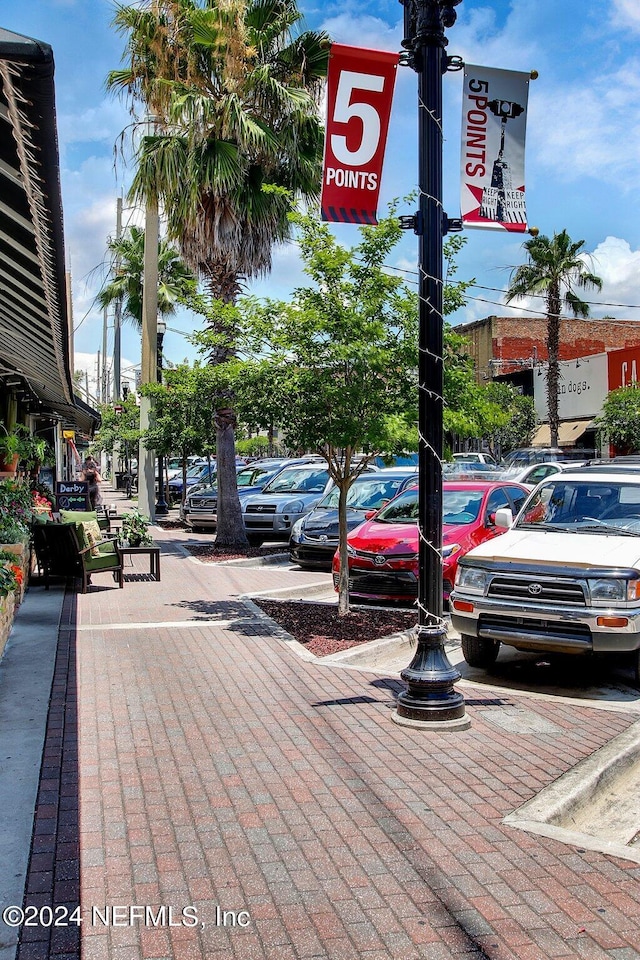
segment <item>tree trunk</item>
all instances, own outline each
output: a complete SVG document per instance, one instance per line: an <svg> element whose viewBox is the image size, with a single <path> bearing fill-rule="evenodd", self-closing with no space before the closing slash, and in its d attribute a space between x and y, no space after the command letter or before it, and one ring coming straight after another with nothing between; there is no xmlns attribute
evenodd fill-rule
<svg viewBox="0 0 640 960"><path fill-rule="evenodd" d="M338 590L338 616L344 616L348 614L350 609L348 583L349 577L347 547L347 512L346 505L348 492L350 484L346 479L339 484L340 489L338 510L339 532L339 548L340 568Z"/></svg>
<svg viewBox="0 0 640 960"><path fill-rule="evenodd" d="M560 295L558 282L554 282L550 287L547 302L547 338L548 360L547 389L547 400L550 434L550 447L558 447L559 418L558 410L559 376Z"/></svg>
<svg viewBox="0 0 640 960"><path fill-rule="evenodd" d="M218 495L216 545L229 546L248 547L248 541L244 525L237 489L235 455L235 413L229 408L216 410L215 422L216 426L217 489Z"/></svg>
<svg viewBox="0 0 640 960"><path fill-rule="evenodd" d="M248 547L248 541L244 525L237 487L235 435L236 417L232 407L225 407L217 410L215 415L218 506L216 534L216 545ZM234 303L242 289L239 277L222 265L211 263L208 268L208 283L213 297L228 303ZM209 358L209 364L216 365L227 362L235 353L236 331L216 324L209 326L215 333L224 335L225 341L213 350ZM234 398L230 394L227 401L232 403Z"/></svg>

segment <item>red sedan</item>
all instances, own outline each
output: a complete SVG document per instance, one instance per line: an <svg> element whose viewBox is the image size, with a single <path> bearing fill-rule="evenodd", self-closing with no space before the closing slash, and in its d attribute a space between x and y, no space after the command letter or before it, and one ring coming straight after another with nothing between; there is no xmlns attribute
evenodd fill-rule
<svg viewBox="0 0 640 960"><path fill-rule="evenodd" d="M418 487L413 487L400 494L348 535L349 593L351 598L391 602L413 603L418 595ZM445 601L452 590L459 558L477 545L505 531L495 526L495 511L508 506L516 516L530 491L525 487L514 482L460 481L443 482L443 589ZM338 588L339 558L337 551L332 562L334 588Z"/></svg>

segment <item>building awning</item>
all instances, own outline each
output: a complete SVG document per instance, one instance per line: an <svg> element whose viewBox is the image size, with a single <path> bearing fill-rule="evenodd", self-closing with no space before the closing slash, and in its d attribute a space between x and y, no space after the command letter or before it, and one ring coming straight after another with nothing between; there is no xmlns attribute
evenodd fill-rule
<svg viewBox="0 0 640 960"><path fill-rule="evenodd" d="M558 444L561 446L570 446L576 443L579 438L588 430L594 428L594 422L590 419L583 420L560 421L558 433ZM535 447L550 447L550 429L548 424L540 424L533 437L531 445Z"/></svg>
<svg viewBox="0 0 640 960"><path fill-rule="evenodd" d="M32 413L50 415L64 422L75 423L82 428L100 419L95 411L79 410L74 397L71 368L70 320L68 308L54 89L54 64L51 46L0 28L0 385L22 392Z"/></svg>

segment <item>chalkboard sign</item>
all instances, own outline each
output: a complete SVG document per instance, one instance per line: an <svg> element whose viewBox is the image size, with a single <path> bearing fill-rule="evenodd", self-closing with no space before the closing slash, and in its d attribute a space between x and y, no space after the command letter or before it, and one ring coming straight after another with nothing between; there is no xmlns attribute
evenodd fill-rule
<svg viewBox="0 0 640 960"><path fill-rule="evenodd" d="M88 482L84 481L58 481L56 484L56 510L65 510L86 511L90 510L90 505L88 493Z"/></svg>

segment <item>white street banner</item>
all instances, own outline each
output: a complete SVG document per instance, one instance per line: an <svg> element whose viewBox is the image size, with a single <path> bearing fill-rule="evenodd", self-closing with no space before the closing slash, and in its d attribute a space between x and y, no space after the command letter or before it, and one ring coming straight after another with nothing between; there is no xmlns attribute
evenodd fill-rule
<svg viewBox="0 0 640 960"><path fill-rule="evenodd" d="M527 105L530 73L507 71L465 64L462 124L461 177L461 209L463 222L466 227L500 228L515 232L527 231L524 164Z"/></svg>

